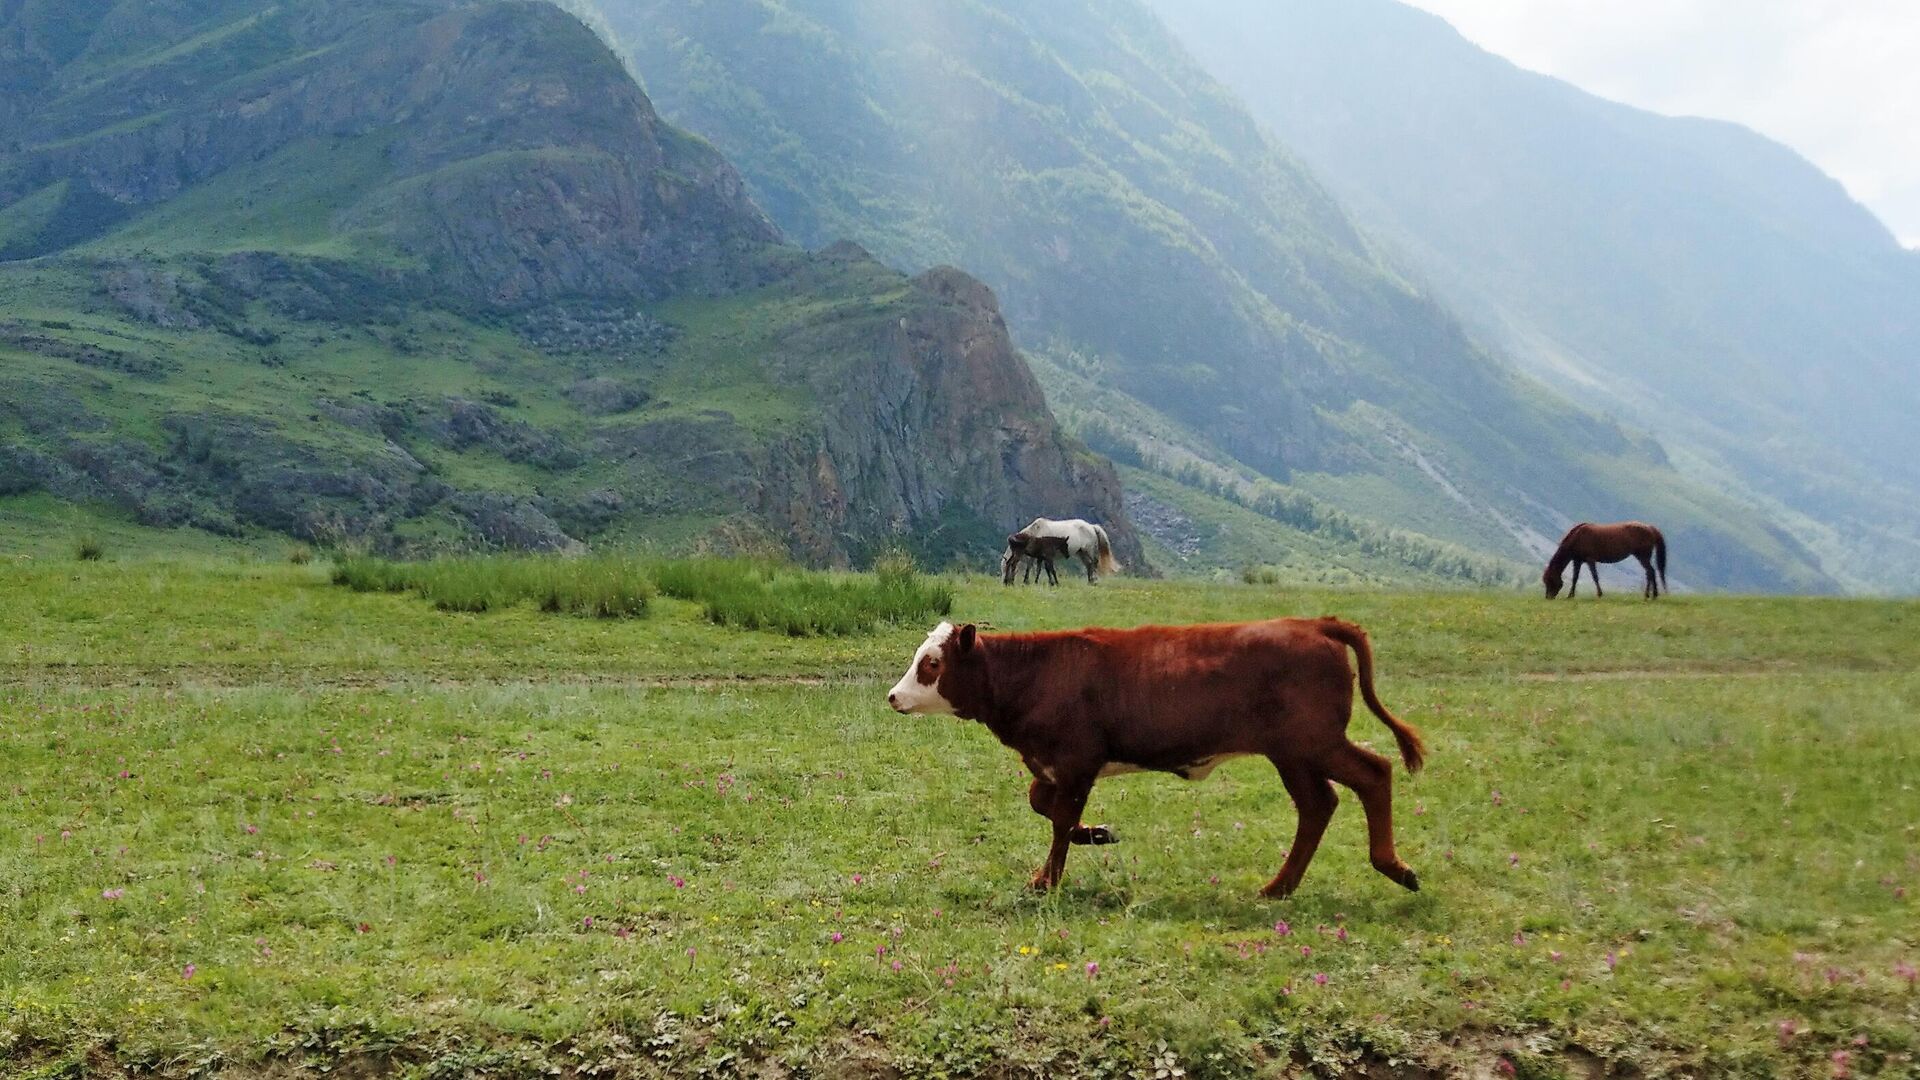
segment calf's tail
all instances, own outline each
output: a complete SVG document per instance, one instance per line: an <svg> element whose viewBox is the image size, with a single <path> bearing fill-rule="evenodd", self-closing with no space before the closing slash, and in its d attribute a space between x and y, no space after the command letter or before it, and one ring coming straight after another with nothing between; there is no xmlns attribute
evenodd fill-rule
<svg viewBox="0 0 1920 1080"><path fill-rule="evenodd" d="M1321 620L1322 631L1329 637L1351 648L1357 656L1358 682L1365 705L1393 732L1408 772L1418 772L1424 764L1425 748L1419 732L1393 715L1378 698L1374 685L1372 652L1368 636L1359 626L1329 617Z"/></svg>

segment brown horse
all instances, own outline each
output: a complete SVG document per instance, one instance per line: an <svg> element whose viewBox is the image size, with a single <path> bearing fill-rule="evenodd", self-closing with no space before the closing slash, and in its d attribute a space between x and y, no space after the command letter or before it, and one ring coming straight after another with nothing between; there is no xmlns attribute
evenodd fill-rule
<svg viewBox="0 0 1920 1080"><path fill-rule="evenodd" d="M1596 596L1603 596L1596 566L1600 563L1617 563L1631 556L1639 560L1646 574L1642 597L1654 600L1666 587L1666 546L1663 535L1657 528L1639 521L1609 524L1579 523L1568 531L1545 568L1543 579L1547 599L1558 597L1563 585L1563 569L1571 562L1573 566L1573 581L1568 597L1576 595L1583 563L1591 570Z"/></svg>

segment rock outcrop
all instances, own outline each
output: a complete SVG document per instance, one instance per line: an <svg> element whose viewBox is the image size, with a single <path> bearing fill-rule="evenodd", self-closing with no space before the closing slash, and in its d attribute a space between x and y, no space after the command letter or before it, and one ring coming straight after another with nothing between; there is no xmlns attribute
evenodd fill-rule
<svg viewBox="0 0 1920 1080"><path fill-rule="evenodd" d="M759 511L801 556L824 561L869 547L891 534L946 529L992 551L1005 534L1038 516L1087 518L1107 525L1122 563L1144 571L1146 562L1124 510L1119 482L1112 465L1064 438L1029 367L1014 349L994 296L986 285L958 270L942 267L912 279L912 313L879 331L869 358L848 377L813 389L827 405L827 419L818 431L786 440L772 452Z"/></svg>

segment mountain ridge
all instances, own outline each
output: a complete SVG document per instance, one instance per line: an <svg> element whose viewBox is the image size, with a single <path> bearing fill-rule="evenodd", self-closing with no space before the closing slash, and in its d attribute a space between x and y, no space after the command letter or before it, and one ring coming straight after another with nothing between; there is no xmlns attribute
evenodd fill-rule
<svg viewBox="0 0 1920 1080"><path fill-rule="evenodd" d="M1275 481L1364 517L1521 559L1580 516L1662 516L1687 548L1716 552L1693 566L1701 585L1831 589L1796 539L1771 532L1747 508L1672 476L1657 445L1541 389L1480 347L1438 302L1403 277L1324 189L1188 58L1143 4L1077 3L1034 9L985 0L946 4L813 0L772 5L746 0L598 0L588 5L610 29L663 112L721 146L778 224L806 243L831 233L850 235L895 266L961 262L996 287L1015 335L1035 354L1056 407L1085 433L1099 414L1058 371L1072 370L1129 398L1145 421L1123 436L1131 442L1177 430L1199 434L1178 448L1246 481Z"/></svg>
<svg viewBox="0 0 1920 1080"><path fill-rule="evenodd" d="M906 278L849 247L812 254L787 245L713 147L664 123L608 48L570 14L526 0L292 0L260 10L222 0L196 0L159 9L88 8L92 26L53 5L21 4L0 25L21 108L0 120L0 398L0 495L38 491L116 506L143 522L234 532L263 529L413 552L465 546L569 548L583 539L780 550L811 563L843 566L901 542L933 561L986 557L1038 508L1105 520L1124 556L1146 571L1110 466L1064 436L1008 338L992 293L953 270Z"/></svg>
<svg viewBox="0 0 1920 1080"><path fill-rule="evenodd" d="M1920 348L1920 260L1834 180L1789 149L1728 121L1660 116L1605 100L1481 51L1435 15L1387 1L1155 2L1186 43L1391 244L1406 254L1407 267L1534 373L1566 393L1658 433L1686 475L1755 504L1817 551L1821 564L1856 587L1912 589L1920 577L1920 482L1907 418L1920 402L1912 361Z"/></svg>

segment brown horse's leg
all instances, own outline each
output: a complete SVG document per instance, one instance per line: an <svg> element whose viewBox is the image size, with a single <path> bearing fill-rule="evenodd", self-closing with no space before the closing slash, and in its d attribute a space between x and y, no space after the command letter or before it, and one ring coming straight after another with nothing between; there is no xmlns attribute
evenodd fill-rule
<svg viewBox="0 0 1920 1080"><path fill-rule="evenodd" d="M1645 584L1643 588L1643 598L1651 600L1657 598L1659 594L1658 586L1652 561L1647 554L1637 552L1635 556L1643 567L1646 577Z"/></svg>
<svg viewBox="0 0 1920 1080"><path fill-rule="evenodd" d="M1604 594L1601 588L1600 580L1598 574L1598 562L1590 562L1587 564L1591 573L1596 594L1596 598L1603 598Z"/></svg>
<svg viewBox="0 0 1920 1080"><path fill-rule="evenodd" d="M1338 803L1338 798L1329 780L1298 762L1283 763L1276 757L1274 762L1296 807L1298 819L1295 839L1278 873L1260 892L1267 897L1284 898L1292 894L1299 885Z"/></svg>
<svg viewBox="0 0 1920 1080"><path fill-rule="evenodd" d="M1327 773L1332 779L1353 789L1362 801L1368 824L1370 862L1377 871L1412 891L1419 891L1417 875L1396 855L1392 819L1392 767L1388 759L1348 742L1326 760Z"/></svg>
<svg viewBox="0 0 1920 1080"><path fill-rule="evenodd" d="M1568 598L1572 599L1576 596L1582 573L1582 563L1576 559L1571 562L1572 570L1571 586L1568 592Z"/></svg>

